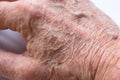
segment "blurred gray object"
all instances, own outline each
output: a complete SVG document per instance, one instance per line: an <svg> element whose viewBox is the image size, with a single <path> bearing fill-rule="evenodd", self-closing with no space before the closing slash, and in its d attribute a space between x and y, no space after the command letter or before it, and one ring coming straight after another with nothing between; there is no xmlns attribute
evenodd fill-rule
<svg viewBox="0 0 120 80"><path fill-rule="evenodd" d="M17 53L21 53L26 49L25 46L25 41L24 40L18 32L16 32L9 30L0 30L0 49L6 50L12 52Z"/></svg>
<svg viewBox="0 0 120 80"><path fill-rule="evenodd" d="M16 32L9 30L0 30L0 49L8 51L15 53L21 53L25 51L26 50L26 46L25 48L26 44L25 41L22 37L18 32ZM9 79L2 78L1 76L0 80L7 80Z"/></svg>
<svg viewBox="0 0 120 80"><path fill-rule="evenodd" d="M8 79L1 77L0 80L10 80Z"/></svg>

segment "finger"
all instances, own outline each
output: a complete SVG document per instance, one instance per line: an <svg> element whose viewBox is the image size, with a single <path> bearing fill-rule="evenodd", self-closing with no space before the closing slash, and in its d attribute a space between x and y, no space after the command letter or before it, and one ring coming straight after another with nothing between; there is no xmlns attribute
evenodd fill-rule
<svg viewBox="0 0 120 80"><path fill-rule="evenodd" d="M28 36L29 32L31 31L29 27L30 15L30 13L28 9L30 7L29 5L28 7L29 3L25 3L22 1L8 2L7 2L4 1L0 2L0 29L9 29L7 28L18 31L22 33L24 37Z"/></svg>
<svg viewBox="0 0 120 80"><path fill-rule="evenodd" d="M44 67L46 66L44 66L39 63L37 63L39 62L30 58L27 58L21 55L14 54L2 51L0 51L0 76L7 78L11 80L11 79L14 80L34 80L34 79L31 78L36 78L35 80L40 80L38 79L39 77L40 79L41 80L47 80L46 77L47 78L45 74L47 74L44 72L48 70ZM41 78L45 78L44 79L43 79Z"/></svg>

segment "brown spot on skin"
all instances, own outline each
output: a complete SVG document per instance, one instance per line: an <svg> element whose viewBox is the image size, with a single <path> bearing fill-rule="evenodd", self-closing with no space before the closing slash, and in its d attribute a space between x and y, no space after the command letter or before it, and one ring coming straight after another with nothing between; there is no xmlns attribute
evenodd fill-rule
<svg viewBox="0 0 120 80"><path fill-rule="evenodd" d="M116 40L118 39L118 35L113 35L113 38L111 39Z"/></svg>
<svg viewBox="0 0 120 80"><path fill-rule="evenodd" d="M80 12L82 13L74 13L75 19L79 20L83 18L87 18L87 17L84 13Z"/></svg>
<svg viewBox="0 0 120 80"><path fill-rule="evenodd" d="M112 38L112 40L118 40L119 36L118 34L120 34L116 32L112 33L114 32L109 32L109 34Z"/></svg>

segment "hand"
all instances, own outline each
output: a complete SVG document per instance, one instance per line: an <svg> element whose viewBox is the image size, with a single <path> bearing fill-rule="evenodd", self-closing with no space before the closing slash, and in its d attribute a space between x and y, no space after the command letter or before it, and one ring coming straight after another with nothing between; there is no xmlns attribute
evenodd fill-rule
<svg viewBox="0 0 120 80"><path fill-rule="evenodd" d="M0 51L0 75L8 78L11 80L119 80L120 76L120 60L119 62L120 56L120 43L119 34L120 30L116 26L110 19L97 9L87 0L32 0L18 0L20 1L8 2L0 2L0 28L3 29L8 29L8 28L12 30L19 31L25 39L27 43L27 51L24 53L19 55L3 51Z"/></svg>

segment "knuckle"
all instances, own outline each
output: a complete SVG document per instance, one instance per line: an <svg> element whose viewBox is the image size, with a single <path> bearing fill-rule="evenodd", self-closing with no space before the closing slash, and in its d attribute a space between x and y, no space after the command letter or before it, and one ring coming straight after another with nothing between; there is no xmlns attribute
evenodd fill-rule
<svg viewBox="0 0 120 80"><path fill-rule="evenodd" d="M46 67L46 66L43 65L36 60L29 60L29 59L25 62L24 62L17 64L15 70L16 70L15 79L16 80L48 80L49 74L48 76L49 73Z"/></svg>
<svg viewBox="0 0 120 80"><path fill-rule="evenodd" d="M16 74L15 75L17 79L15 80L31 80L32 77L35 77L33 78L37 77L39 66L38 68L38 63L35 61L29 60L25 62L20 62L15 66Z"/></svg>
<svg viewBox="0 0 120 80"><path fill-rule="evenodd" d="M79 69L78 64L76 65L71 62L72 63L66 64L67 63L60 65L56 65L51 68L51 78L50 76L51 80L60 80L58 79L65 80L82 80L80 79L87 80L85 79L84 79L81 77ZM61 73L62 73L62 74L61 75Z"/></svg>

